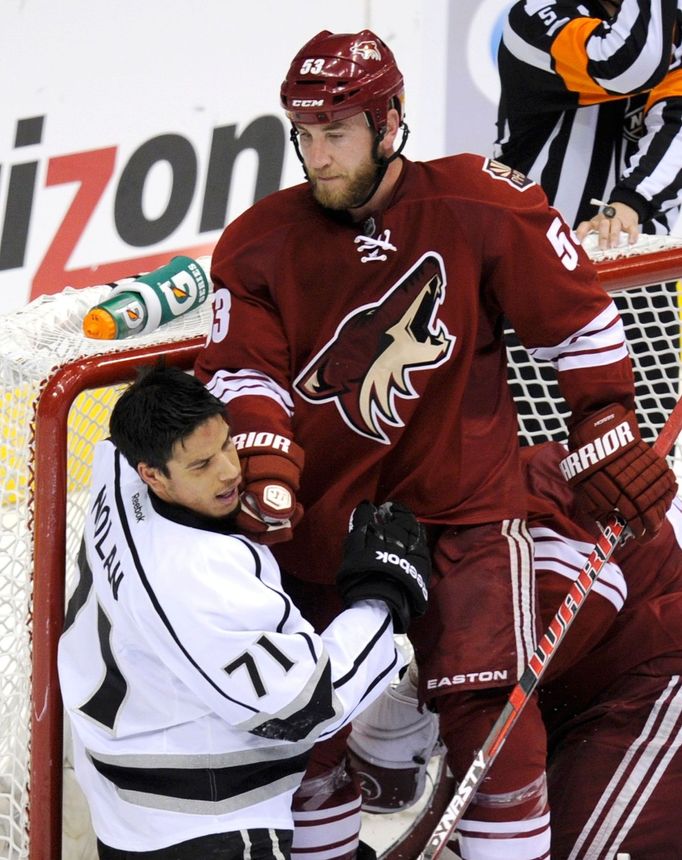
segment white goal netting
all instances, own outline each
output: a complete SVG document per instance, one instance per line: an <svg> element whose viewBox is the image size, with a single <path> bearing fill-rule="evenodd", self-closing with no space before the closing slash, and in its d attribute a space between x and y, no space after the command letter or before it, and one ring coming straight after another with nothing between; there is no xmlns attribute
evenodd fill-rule
<svg viewBox="0 0 682 860"><path fill-rule="evenodd" d="M638 414L643 437L650 442L654 440L678 399L680 392L680 313L682 299L680 283L672 281L618 291L612 295L626 327L629 349L635 373ZM559 393L552 366L533 362L518 342L513 332L507 330L508 351L511 357L509 378L516 401L520 420L520 437L525 445L546 439L563 440L567 436L565 420L569 410ZM678 475L682 474L682 461L677 450L674 455Z"/></svg>
<svg viewBox="0 0 682 860"><path fill-rule="evenodd" d="M72 290L37 300L18 312L0 316L0 381L2 405L0 428L0 860L49 860L31 850L33 836L49 819L44 791L31 783L32 720L34 716L32 678L47 673L43 666L38 673L32 669L37 640L42 644L45 628L34 625L34 576L61 576L73 569L84 518L84 508L94 444L106 435L109 413L120 390L120 382L132 376L127 358L133 350L159 343L169 352L190 341L200 342L210 326L210 302L145 337L119 341L88 341L81 333L82 318L88 309L106 297L109 286ZM613 294L624 318L637 378L637 403L644 434L652 441L680 394L680 287L677 281L647 278L646 283ZM520 436L523 444L564 437L566 408L559 396L552 368L533 362L508 331L511 385L520 414ZM65 557L49 558L41 516L36 520L36 490L51 493L54 488L41 486L44 462L63 453L66 458L65 500L55 487L51 503L65 524ZM59 386L49 388L63 366L73 367L81 393L75 397L64 423L36 453L36 412L42 393L49 389L51 398L60 399ZM120 367L119 381L98 388L81 359L105 354L114 376ZM59 708L58 692L48 687L40 708ZM34 770L54 768L49 761L34 761ZM65 848L65 860L85 856ZM52 618L51 627L61 627L61 618ZM35 553L36 535L41 538L39 554ZM622 265L627 268L630 257L623 256ZM682 250L678 274L682 277ZM675 465L682 463L676 452Z"/></svg>

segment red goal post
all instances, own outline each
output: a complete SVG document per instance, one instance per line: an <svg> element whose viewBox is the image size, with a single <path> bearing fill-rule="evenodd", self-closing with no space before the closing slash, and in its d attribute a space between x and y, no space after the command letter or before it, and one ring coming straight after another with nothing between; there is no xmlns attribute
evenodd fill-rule
<svg viewBox="0 0 682 860"><path fill-rule="evenodd" d="M62 855L62 712L56 668L56 650L63 620L65 600L80 540L93 446L106 435L109 412L122 384L133 378L137 368L164 356L167 362L190 369L211 325L208 304L143 338L106 343L84 339L79 326L85 311L103 297L99 286L41 298L20 311L0 317L0 384L3 393L0 431L0 860L58 860ZM669 240L650 252L597 261L600 282L614 295L626 323L637 379L638 406L644 431L652 438L665 421L667 403L678 397L680 385L680 299L678 281L682 276L682 240ZM553 371L532 361L509 333L510 382L519 407L523 444L564 436L565 411L553 381Z"/></svg>

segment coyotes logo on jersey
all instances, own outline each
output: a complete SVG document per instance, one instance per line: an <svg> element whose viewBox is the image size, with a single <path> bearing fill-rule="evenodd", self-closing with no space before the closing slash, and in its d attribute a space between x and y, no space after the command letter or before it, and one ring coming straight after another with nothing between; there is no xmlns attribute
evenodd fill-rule
<svg viewBox="0 0 682 860"><path fill-rule="evenodd" d="M438 367L450 357L456 339L436 316L445 296L446 279L442 257L434 252L428 252L378 301L362 306L348 314L339 325L334 336L296 378L294 388L310 403L334 402L345 423L359 434L384 444L390 441L381 423L398 427L404 426L398 410L397 397L414 398L418 396L410 381L411 372Z"/></svg>

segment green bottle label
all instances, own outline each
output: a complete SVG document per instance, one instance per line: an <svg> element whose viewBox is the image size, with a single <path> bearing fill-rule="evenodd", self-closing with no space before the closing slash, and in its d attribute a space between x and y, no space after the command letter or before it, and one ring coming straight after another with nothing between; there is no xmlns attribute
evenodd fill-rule
<svg viewBox="0 0 682 860"><path fill-rule="evenodd" d="M158 297L161 314L159 324L163 324L202 304L208 296L210 288L209 276L198 262L188 256L176 256L166 265L136 279L134 284L126 285L126 289L134 289L141 285L148 285ZM140 286L142 296L146 294Z"/></svg>
<svg viewBox="0 0 682 860"><path fill-rule="evenodd" d="M140 333L146 324L148 316L145 305L138 294L134 292L121 291L116 295L100 303L99 307L107 311L114 320L116 327L116 339L121 339L133 336Z"/></svg>
<svg viewBox="0 0 682 860"><path fill-rule="evenodd" d="M122 283L113 289L111 297L100 305L110 312L116 321L118 339L152 332L159 326L197 307L207 299L211 285L208 273L198 261L186 256L176 256L167 264L148 273Z"/></svg>

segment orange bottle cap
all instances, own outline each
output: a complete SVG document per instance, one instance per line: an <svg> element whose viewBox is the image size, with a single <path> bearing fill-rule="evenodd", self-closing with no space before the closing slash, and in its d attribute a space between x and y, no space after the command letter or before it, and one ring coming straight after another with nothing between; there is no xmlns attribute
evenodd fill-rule
<svg viewBox="0 0 682 860"><path fill-rule="evenodd" d="M89 311L83 320L83 331L86 337L94 339L116 339L117 335L117 326L114 318L108 311L102 308L96 307Z"/></svg>

